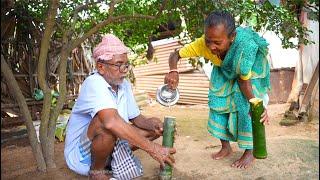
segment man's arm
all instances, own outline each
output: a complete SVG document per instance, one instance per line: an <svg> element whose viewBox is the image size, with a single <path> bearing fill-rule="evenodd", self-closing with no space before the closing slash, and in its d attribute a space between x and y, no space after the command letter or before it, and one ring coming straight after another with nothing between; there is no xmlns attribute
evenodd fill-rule
<svg viewBox="0 0 320 180"><path fill-rule="evenodd" d="M116 109L103 109L98 112L98 116L101 122L107 130L109 130L118 137L122 139L128 140L128 142L142 149L148 153L163 166L165 162L171 165L173 165L174 161L174 159L169 155L175 153L175 149L171 148L165 148L157 144L150 141L138 133L137 133L135 129L128 124L124 122L118 113Z"/></svg>
<svg viewBox="0 0 320 180"><path fill-rule="evenodd" d="M140 115L136 117L131 120L130 120L135 126L145 130L152 131L153 131L158 135L162 135L163 129L163 124L160 120L159 118L151 117L152 118L147 118L144 116L140 114Z"/></svg>

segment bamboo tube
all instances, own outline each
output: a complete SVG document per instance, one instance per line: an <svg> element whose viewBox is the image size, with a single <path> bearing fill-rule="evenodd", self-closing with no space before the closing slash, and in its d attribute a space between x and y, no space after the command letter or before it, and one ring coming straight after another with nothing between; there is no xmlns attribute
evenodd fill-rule
<svg viewBox="0 0 320 180"><path fill-rule="evenodd" d="M163 146L172 148L173 146L174 141L175 123L175 117L165 116L164 119L164 124L163 139L162 144ZM159 179L162 180L170 180L172 179L173 171L172 167L168 164L165 164L165 167L162 169L160 169Z"/></svg>
<svg viewBox="0 0 320 180"><path fill-rule="evenodd" d="M252 120L252 124L253 144L253 154L255 158L259 159L263 159L267 158L266 141L265 133L265 129L264 125L260 122L261 116L264 110L263 106L263 102L262 99L254 98L250 100L251 112Z"/></svg>

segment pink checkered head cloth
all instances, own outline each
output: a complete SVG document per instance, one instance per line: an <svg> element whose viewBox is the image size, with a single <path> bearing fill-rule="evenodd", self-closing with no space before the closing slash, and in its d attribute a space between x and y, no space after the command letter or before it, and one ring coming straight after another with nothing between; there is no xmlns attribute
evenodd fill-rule
<svg viewBox="0 0 320 180"><path fill-rule="evenodd" d="M112 34L108 34L106 35L105 35L100 43L94 48L93 53L93 57L96 61L100 60L107 61L112 59L113 55L117 54L121 54L128 53L128 49L119 38Z"/></svg>

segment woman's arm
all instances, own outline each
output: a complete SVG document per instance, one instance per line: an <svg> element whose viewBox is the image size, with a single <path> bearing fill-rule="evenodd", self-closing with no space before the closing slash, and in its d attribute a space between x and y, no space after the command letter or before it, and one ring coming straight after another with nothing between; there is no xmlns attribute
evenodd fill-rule
<svg viewBox="0 0 320 180"><path fill-rule="evenodd" d="M241 91L247 99L249 101L250 99L255 97L252 90L252 86L251 81L250 79L246 80L243 80L239 78L238 81L239 86ZM268 109L264 108L264 111L261 117L260 123L261 122L263 122L263 124L269 124L269 119L268 115L267 110Z"/></svg>
<svg viewBox="0 0 320 180"><path fill-rule="evenodd" d="M238 81L239 86L241 91L247 99L249 101L250 99L255 97L252 91L252 86L251 81L250 79L246 80L243 80L239 78Z"/></svg>

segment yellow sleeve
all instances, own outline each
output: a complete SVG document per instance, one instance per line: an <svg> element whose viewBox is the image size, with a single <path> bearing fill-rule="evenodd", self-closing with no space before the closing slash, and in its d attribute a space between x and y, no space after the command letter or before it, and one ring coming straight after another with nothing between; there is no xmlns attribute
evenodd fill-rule
<svg viewBox="0 0 320 180"><path fill-rule="evenodd" d="M211 52L207 46L206 47L205 42L204 35L200 38L198 38L194 41L189 44L185 45L184 47L179 50L179 54L181 58L196 57L200 56L210 60L214 65L220 66L222 61L215 55L211 53Z"/></svg>
<svg viewBox="0 0 320 180"><path fill-rule="evenodd" d="M250 72L246 75L240 75L240 78L243 80L249 80L250 79L252 75L251 71L248 71Z"/></svg>

